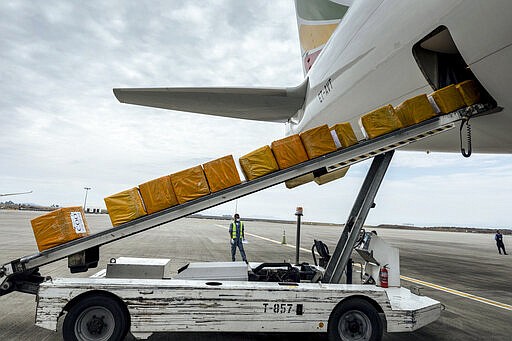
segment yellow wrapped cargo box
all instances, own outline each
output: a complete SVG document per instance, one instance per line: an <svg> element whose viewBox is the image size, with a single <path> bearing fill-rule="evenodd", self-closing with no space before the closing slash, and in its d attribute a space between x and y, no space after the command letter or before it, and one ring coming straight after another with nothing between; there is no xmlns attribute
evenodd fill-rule
<svg viewBox="0 0 512 341"><path fill-rule="evenodd" d="M210 194L209 187L202 166L197 166L175 173L171 175L171 180L174 191L178 201L181 204L204 196Z"/></svg>
<svg viewBox="0 0 512 341"><path fill-rule="evenodd" d="M480 86L473 80L466 80L456 85L456 87L464 101L467 106L470 106L479 102L481 97Z"/></svg>
<svg viewBox="0 0 512 341"><path fill-rule="evenodd" d="M291 189L307 183L312 182L315 178L313 174L314 173L310 173L306 174L290 180L285 181L286 188Z"/></svg>
<svg viewBox="0 0 512 341"><path fill-rule="evenodd" d="M224 157L208 162L203 165L204 172L211 192L215 192L237 185L241 183L240 177L238 172L232 154Z"/></svg>
<svg viewBox="0 0 512 341"><path fill-rule="evenodd" d="M68 208L61 208L38 217L31 220L31 224L39 251L46 250L56 246L81 237L88 236L90 232L88 227L82 207L70 207Z"/></svg>
<svg viewBox="0 0 512 341"><path fill-rule="evenodd" d="M280 169L284 169L295 165L308 160L308 156L300 138L298 134L295 134L279 140L272 142L271 147L273 153L278 164Z"/></svg>
<svg viewBox="0 0 512 341"><path fill-rule="evenodd" d="M345 123L340 123L333 125L330 129L333 139L337 148L346 148L353 145L357 144L358 142L357 138L349 122L343 122Z"/></svg>
<svg viewBox="0 0 512 341"><path fill-rule="evenodd" d="M267 145L240 157L239 162L245 177L249 181L262 176L273 172L279 170L279 167L270 147Z"/></svg>
<svg viewBox="0 0 512 341"><path fill-rule="evenodd" d="M143 216L147 214L144 207L138 188L136 187L110 196L105 198L104 199L108 212L110 218L113 226L117 226Z"/></svg>
<svg viewBox="0 0 512 341"><path fill-rule="evenodd" d="M394 109L391 105L387 105L366 114L361 117L360 122L367 136L371 139L391 132L400 129L402 126L400 121L395 114Z"/></svg>
<svg viewBox="0 0 512 341"><path fill-rule="evenodd" d="M396 114L401 122L403 127L407 127L421 122L431 118L436 115L434 109L430 103L427 96L424 94L411 98L405 101L394 108Z"/></svg>
<svg viewBox="0 0 512 341"><path fill-rule="evenodd" d="M452 112L461 108L465 106L464 100L457 89L453 84L436 91L431 94L432 97L436 103L441 113L446 114Z"/></svg>
<svg viewBox="0 0 512 341"><path fill-rule="evenodd" d="M327 125L321 125L323 126L316 127L303 132L299 135L302 141L307 153L308 157L311 159L318 157L337 150L336 146L334 142L333 138Z"/></svg>
<svg viewBox="0 0 512 341"><path fill-rule="evenodd" d="M348 169L351 167L347 166L330 172L314 178L314 180L318 185L322 185L341 178L345 176L348 171Z"/></svg>
<svg viewBox="0 0 512 341"><path fill-rule="evenodd" d="M147 213L151 214L170 207L177 205L178 203L176 196L172 187L171 180L169 175L168 175L147 182L139 185L139 190Z"/></svg>

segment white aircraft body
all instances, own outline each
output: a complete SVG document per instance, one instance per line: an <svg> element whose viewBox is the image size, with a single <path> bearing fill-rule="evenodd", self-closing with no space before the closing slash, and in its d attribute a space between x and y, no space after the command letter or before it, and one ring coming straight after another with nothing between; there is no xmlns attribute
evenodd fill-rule
<svg viewBox="0 0 512 341"><path fill-rule="evenodd" d="M512 124L512 93L509 86L512 81L512 23L510 19L512 12L512 1L452 1L440 0L418 1L390 0L385 1L355 1L308 74L309 81L303 116L291 121L289 125L291 131L298 132L306 128L326 123L330 125L342 121L350 121L355 128L360 115L389 103L395 105L418 94L429 93L438 88L464 80L460 78L442 82L437 74L440 52L451 57L459 52L466 64L453 67L469 67L476 78L505 111L495 115L472 120L474 147L475 151L490 153L512 153L512 135L508 132ZM441 134L425 143L412 144L407 148L418 150L459 151L459 139L455 130L453 134ZM420 49L431 52L423 59L418 58L415 47L418 43ZM422 43L423 39L437 30L438 34ZM432 79L427 79L421 68L432 75Z"/></svg>
<svg viewBox="0 0 512 341"><path fill-rule="evenodd" d="M396 105L409 98L469 79L477 80L488 93L487 100L502 108L499 113L471 119L474 152L487 153L512 153L512 134L508 133L512 125L512 26L512 2L507 0L353 0L295 0L305 77L304 83L292 88L170 88L114 89L115 96L122 102L175 110L238 118L286 123L289 135L315 126L350 121L359 139L364 138L357 124L361 115L387 104ZM459 131L452 131L409 145L403 149L449 152L460 151Z"/></svg>

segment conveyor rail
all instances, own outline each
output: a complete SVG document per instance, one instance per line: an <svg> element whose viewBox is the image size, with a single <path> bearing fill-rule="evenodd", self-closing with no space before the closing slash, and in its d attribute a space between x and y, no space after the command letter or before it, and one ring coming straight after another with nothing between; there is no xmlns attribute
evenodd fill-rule
<svg viewBox="0 0 512 341"><path fill-rule="evenodd" d="M370 140L362 141L353 146L333 152L286 169L277 171L267 175L177 206L172 207L101 232L79 239L74 240L47 250L20 258L4 264L0 268L0 296L9 292L11 288L9 280L14 281L17 276L25 278L35 272L38 277L37 271L39 267L87 250L92 249L147 230L192 214L276 185L297 177L323 168L348 166L440 133L453 129L456 123L465 117L472 117L484 115L500 111L501 108L490 109L487 105L477 104L446 115L435 117L422 123L393 132ZM29 277L28 281L33 282Z"/></svg>

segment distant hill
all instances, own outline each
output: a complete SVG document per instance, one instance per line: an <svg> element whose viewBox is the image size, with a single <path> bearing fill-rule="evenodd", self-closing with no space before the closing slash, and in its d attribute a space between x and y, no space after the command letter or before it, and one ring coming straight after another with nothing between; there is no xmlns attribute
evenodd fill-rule
<svg viewBox="0 0 512 341"><path fill-rule="evenodd" d="M475 233L495 233L496 229L492 228L481 228L459 227L448 227L444 226L436 227L424 227L408 225L381 224L374 226L366 225L365 228L367 230L375 228L393 229L414 230L444 231L454 232ZM296 224L296 221L292 220L265 219L259 218L243 217L243 221L257 221L277 223L288 224ZM230 220L233 218L227 215L219 216L215 216L198 214L194 214L189 217L203 219ZM302 224L308 225L335 226L343 227L345 225L343 224L316 222L302 221ZM512 230L508 229L500 229L501 233L505 235L512 235Z"/></svg>
<svg viewBox="0 0 512 341"><path fill-rule="evenodd" d="M492 228L480 228L458 227L448 227L444 226L428 227L424 227L405 225L400 225L382 224L374 227L378 228L395 229L414 230L418 230L441 231L457 232L472 233L495 233L496 229ZM501 233L505 235L512 235L512 230L508 229L500 229Z"/></svg>

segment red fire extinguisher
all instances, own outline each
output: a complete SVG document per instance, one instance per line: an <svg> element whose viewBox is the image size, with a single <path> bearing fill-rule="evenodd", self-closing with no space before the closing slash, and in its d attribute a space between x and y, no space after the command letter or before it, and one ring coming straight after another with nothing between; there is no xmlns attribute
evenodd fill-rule
<svg viewBox="0 0 512 341"><path fill-rule="evenodd" d="M380 286L383 288L388 288L388 273L387 264L380 268L379 276Z"/></svg>

